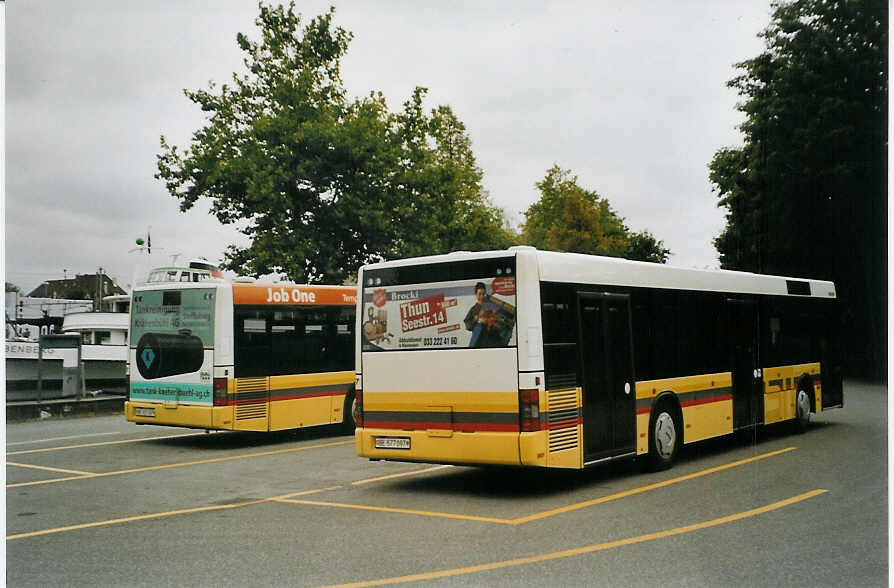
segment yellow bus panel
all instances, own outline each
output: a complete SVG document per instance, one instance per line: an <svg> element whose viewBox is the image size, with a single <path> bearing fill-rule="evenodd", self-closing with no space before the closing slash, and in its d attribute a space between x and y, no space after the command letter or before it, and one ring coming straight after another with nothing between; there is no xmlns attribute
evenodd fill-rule
<svg viewBox="0 0 894 588"><path fill-rule="evenodd" d="M732 412L733 413L732 399L682 407L684 426L684 444L729 434L733 432Z"/></svg>
<svg viewBox="0 0 894 588"><path fill-rule="evenodd" d="M377 412L405 412L409 410L426 410L426 407L450 406L454 412L496 413L507 412L518 413L518 391L496 392L417 392L377 392L364 394L364 411Z"/></svg>
<svg viewBox="0 0 894 588"><path fill-rule="evenodd" d="M636 382L637 444L637 454L648 453L649 426L652 401L663 392L672 392L679 402L683 417L683 443L689 443L731 433L733 429L732 376L731 372L716 373Z"/></svg>
<svg viewBox="0 0 894 588"><path fill-rule="evenodd" d="M432 434L425 430L413 430L358 428L355 432L355 442L358 455L374 459L384 459L433 463L476 464L500 464L521 465L519 457L519 432L469 432L455 431L448 437ZM376 448L376 438L399 439L408 439L409 449L384 449Z"/></svg>
<svg viewBox="0 0 894 588"><path fill-rule="evenodd" d="M216 428L214 423L224 421L232 416L232 407L217 407L198 405L171 404L167 405L157 403L138 401L126 401L125 406L125 416L127 421L136 423L166 425L207 429ZM152 412L153 416L136 416L137 408Z"/></svg>
<svg viewBox="0 0 894 588"><path fill-rule="evenodd" d="M796 418L796 407L797 381L805 373L810 375L814 385L816 412L821 412L821 396L820 363L811 363L788 366L776 366L762 369L764 388L764 424L770 424Z"/></svg>

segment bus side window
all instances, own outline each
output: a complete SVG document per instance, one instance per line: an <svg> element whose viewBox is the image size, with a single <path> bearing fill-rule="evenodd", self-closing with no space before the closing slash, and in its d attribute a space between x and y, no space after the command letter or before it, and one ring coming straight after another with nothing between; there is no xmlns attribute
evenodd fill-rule
<svg viewBox="0 0 894 588"><path fill-rule="evenodd" d="M296 315L295 311L289 310L276 310L272 313L271 336L271 375L284 375L297 372L299 363L295 353L300 337L297 332Z"/></svg>
<svg viewBox="0 0 894 588"><path fill-rule="evenodd" d="M547 390L578 386L578 372L576 311L574 307L574 291L571 285L543 284L541 292L541 314L543 334L545 382Z"/></svg>
<svg viewBox="0 0 894 588"><path fill-rule="evenodd" d="M330 316L334 329L334 339L330 356L330 371L349 371L354 369L354 345L355 307L345 307L338 309L333 309Z"/></svg>
<svg viewBox="0 0 894 588"><path fill-rule="evenodd" d="M268 375L270 363L270 334L268 328L268 318L265 310L235 307L234 312L235 346L235 364L234 369L236 377L259 377Z"/></svg>
<svg viewBox="0 0 894 588"><path fill-rule="evenodd" d="M676 324L679 310L676 293L656 290L652 292L653 308L652 324L654 352L653 377L659 379L682 375L676 357L679 345Z"/></svg>
<svg viewBox="0 0 894 588"><path fill-rule="evenodd" d="M637 380L653 379L652 359L652 349L653 341L651 329L652 323L648 292L638 289L633 289L631 295L633 343L634 348L635 374Z"/></svg>

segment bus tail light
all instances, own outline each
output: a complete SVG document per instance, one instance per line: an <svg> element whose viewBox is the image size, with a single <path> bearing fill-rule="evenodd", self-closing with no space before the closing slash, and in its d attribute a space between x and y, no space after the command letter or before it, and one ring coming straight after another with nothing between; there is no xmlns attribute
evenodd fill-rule
<svg viewBox="0 0 894 588"><path fill-rule="evenodd" d="M214 378L213 387L213 406L226 406L228 403L228 377L220 377L218 378Z"/></svg>
<svg viewBox="0 0 894 588"><path fill-rule="evenodd" d="M525 389L519 391L519 398L521 429L522 432L528 432L539 431L541 428L539 408L539 393L538 389Z"/></svg>

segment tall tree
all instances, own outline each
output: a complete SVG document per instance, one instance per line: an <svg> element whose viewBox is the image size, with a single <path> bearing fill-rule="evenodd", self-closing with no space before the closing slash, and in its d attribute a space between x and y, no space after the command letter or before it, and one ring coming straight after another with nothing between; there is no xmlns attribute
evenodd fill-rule
<svg viewBox="0 0 894 588"><path fill-rule="evenodd" d="M887 85L888 7L886 1L801 0L775 3L771 23L761 34L766 48L759 56L736 65L742 73L727 83L744 97L738 108L745 114L743 147L719 149L710 164L710 179L719 197L719 205L727 210L727 226L714 242L724 268L831 279L836 282L845 317L842 332L851 372L883 376L886 354L886 301Z"/></svg>
<svg viewBox="0 0 894 588"><path fill-rule="evenodd" d="M608 200L600 196L597 192L585 189L578 184L578 178L555 164L537 185L541 197L527 209L520 239L526 244L547 250L576 252L665 263L670 252L648 232L631 234L623 219L612 208Z"/></svg>
<svg viewBox="0 0 894 588"><path fill-rule="evenodd" d="M211 200L211 212L224 224L237 223L250 240L249 247L229 246L223 266L247 275L278 273L297 281L340 281L354 273L359 265L377 259L440 252L454 248L484 249L504 235L502 213L488 201L464 126L446 105L426 114L422 105L425 90L418 87L400 114L390 112L381 93L373 92L363 98L350 100L340 78L340 64L353 35L333 24L334 8L304 25L292 2L287 8L261 6L256 22L261 38L255 42L240 32L236 41L245 54L246 74L233 74L232 83L184 93L207 114L205 126L194 132L190 146L182 151L162 137L156 178L163 180L169 193L179 200L181 211L189 211L201 197ZM465 216L475 207L484 214L471 222Z"/></svg>
<svg viewBox="0 0 894 588"><path fill-rule="evenodd" d="M461 250L481 250L506 248L515 241L503 211L492 204L482 185L482 171L477 165L465 127L449 106L440 106L426 114L422 104L426 89L416 88L410 100L404 103L404 111L395 117L396 132L401 141L401 151L404 155L398 178L392 183L404 206L408 230L401 235L398 247L403 256L426 255Z"/></svg>

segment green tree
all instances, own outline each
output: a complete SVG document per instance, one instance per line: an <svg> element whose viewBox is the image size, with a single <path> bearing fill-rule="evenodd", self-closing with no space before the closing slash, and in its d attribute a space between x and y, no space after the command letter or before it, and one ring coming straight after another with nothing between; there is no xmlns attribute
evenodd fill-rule
<svg viewBox="0 0 894 588"><path fill-rule="evenodd" d="M670 254L670 250L664 247L663 241L659 240L648 231L642 231L642 232L630 234L628 238L628 245L624 255L626 259L665 264Z"/></svg>
<svg viewBox="0 0 894 588"><path fill-rule="evenodd" d="M862 2L811 0L775 3L771 23L761 34L766 46L759 56L736 65L741 73L727 84L744 98L738 107L745 116L743 147L719 149L709 165L711 182L727 215L727 225L715 241L723 268L834 279L844 311L843 336L850 369L855 373L884 375L886 341L887 95L888 4L882 0Z"/></svg>
<svg viewBox="0 0 894 588"><path fill-rule="evenodd" d="M465 127L448 106L439 106L426 115L422 105L425 89L417 87L409 101L405 102L403 112L395 117L395 127L404 157L399 176L393 185L405 207L407 220L417 219L418 226L409 225L396 246L403 256L427 255L460 250L502 249L515 243L503 211L492 204L482 185L482 171L477 165Z"/></svg>
<svg viewBox="0 0 894 588"><path fill-rule="evenodd" d="M359 265L373 260L446 251L455 248L476 249L490 247L508 236L501 211L491 205L480 184L481 177L464 126L446 105L426 113L421 105L426 91L418 87L400 113L390 113L381 92L350 100L340 78L340 64L353 35L332 23L334 8L304 25L292 2L288 8L259 5L258 27L261 39L253 41L240 32L236 41L245 54L246 74L233 74L232 83L184 93L206 113L206 125L193 133L190 146L182 151L162 137L156 178L163 180L169 193L179 200L181 211L189 211L201 197L211 200L211 211L222 224L237 224L250 239L249 247L228 246L222 266L245 275L280 273L295 281L338 282L353 274ZM469 219L470 211L482 213Z"/></svg>
<svg viewBox="0 0 894 588"><path fill-rule="evenodd" d="M540 199L529 207L525 213L525 220L522 230L522 242L544 250L577 252L618 257L625 252L627 244L627 230L622 219L611 209L610 204L597 193L580 187L571 172L554 165L536 186L540 192Z"/></svg>
<svg viewBox="0 0 894 588"><path fill-rule="evenodd" d="M612 208L607 200L594 191L584 189L578 183L578 178L555 164L537 185L541 198L527 209L521 237L523 243L547 250L583 253L665 263L670 252L648 232L631 234L623 219Z"/></svg>

